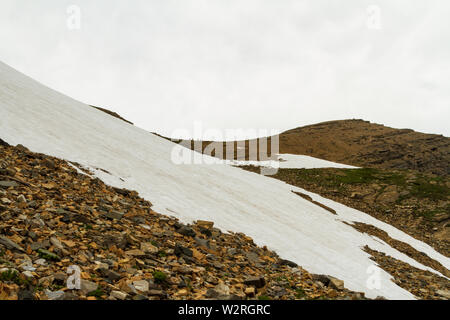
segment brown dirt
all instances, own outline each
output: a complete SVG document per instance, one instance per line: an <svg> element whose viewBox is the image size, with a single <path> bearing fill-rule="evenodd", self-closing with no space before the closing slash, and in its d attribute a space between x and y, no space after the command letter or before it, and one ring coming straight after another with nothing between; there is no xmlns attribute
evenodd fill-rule
<svg viewBox="0 0 450 320"><path fill-rule="evenodd" d="M93 106L91 104L91 108L92 107L110 115L123 121L128 123L132 125L134 125L133 123L125 119L115 112L109 110L104 108Z"/></svg>

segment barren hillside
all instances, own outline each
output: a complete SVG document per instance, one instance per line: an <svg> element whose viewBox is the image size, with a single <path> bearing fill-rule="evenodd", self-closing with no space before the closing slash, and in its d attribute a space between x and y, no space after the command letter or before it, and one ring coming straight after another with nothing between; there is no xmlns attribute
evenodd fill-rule
<svg viewBox="0 0 450 320"><path fill-rule="evenodd" d="M450 175L450 138L440 135L426 134L407 129L397 129L361 120L341 120L321 123L289 130L280 134L280 146L279 150L281 154L287 154L306 155L318 158L350 165L365 167L393 169L408 169L440 175ZM245 160L249 155L249 141L245 141ZM211 141L203 141L203 149L210 145ZM238 157L235 151L235 159L243 159L243 157ZM237 150L237 143L234 148ZM221 143L215 145L219 147Z"/></svg>

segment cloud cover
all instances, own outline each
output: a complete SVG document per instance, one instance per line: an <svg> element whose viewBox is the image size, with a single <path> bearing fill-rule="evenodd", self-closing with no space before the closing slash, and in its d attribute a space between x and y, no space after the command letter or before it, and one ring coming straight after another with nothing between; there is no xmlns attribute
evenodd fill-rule
<svg viewBox="0 0 450 320"><path fill-rule="evenodd" d="M418 0L350 0L342 1L320 0L298 1L290 0L144 0L122 1L0 0L0 60L53 88L86 103L112 109L146 130L167 134L181 128L192 129L194 121L201 121L204 128L272 128L285 129L333 119L360 118L396 127L407 127L420 131L450 135L450 24L450 2L443 0L422 1ZM81 30L69 30L66 25L68 5L78 5L81 10ZM367 26L368 14L367 9L372 4L381 9L381 30L372 29Z"/></svg>

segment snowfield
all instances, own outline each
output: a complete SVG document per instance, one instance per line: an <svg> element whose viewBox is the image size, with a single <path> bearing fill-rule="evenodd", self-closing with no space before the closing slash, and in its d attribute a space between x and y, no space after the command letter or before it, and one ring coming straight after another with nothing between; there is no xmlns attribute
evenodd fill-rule
<svg viewBox="0 0 450 320"><path fill-rule="evenodd" d="M136 190L140 195L154 204L154 210L164 214L175 216L184 222L200 219L215 221L216 226L225 231L242 232L252 237L258 245L264 245L276 251L281 257L294 261L311 272L331 275L343 280L348 289L365 292L368 297L384 296L389 299L414 299L413 295L392 282L389 274L379 269L380 286L366 286L374 263L362 249L366 245L422 269L438 273L401 253L380 240L357 231L343 222L358 221L373 225L387 232L391 237L408 243L416 249L425 253L450 269L450 259L440 254L429 246L366 214L271 178L252 173L227 165L176 165L171 160L171 154L174 144L54 91L25 76L0 62L0 138L13 145L22 144L33 151L43 153L79 163L95 172L96 176L109 185ZM337 216L293 193L293 190L308 194L314 199L336 210ZM194 152L193 157L205 157ZM106 169L109 174L95 168Z"/></svg>
<svg viewBox="0 0 450 320"><path fill-rule="evenodd" d="M359 168L353 166L337 163L304 155L284 154L277 154L278 161L249 161L227 160L226 163L231 165L242 166L248 165L259 166L272 167L286 169L304 169L327 168L335 168L354 169Z"/></svg>

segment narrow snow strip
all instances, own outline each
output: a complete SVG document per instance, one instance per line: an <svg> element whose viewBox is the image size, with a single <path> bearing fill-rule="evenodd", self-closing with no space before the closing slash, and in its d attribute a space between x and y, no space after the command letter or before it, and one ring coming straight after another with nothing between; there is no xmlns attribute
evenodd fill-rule
<svg viewBox="0 0 450 320"><path fill-rule="evenodd" d="M84 172L78 167L72 163L70 162L68 162L68 165L74 169L80 174L86 175L90 177L92 177L91 175L85 172Z"/></svg>
<svg viewBox="0 0 450 320"><path fill-rule="evenodd" d="M266 245L284 258L294 261L311 272L330 275L344 280L347 289L364 292L369 297L383 296L389 299L415 299L412 294L393 283L388 273L380 271L381 286L377 288L367 287L368 271L375 264L362 248L366 245L408 263L415 263L397 251L342 222L358 221L371 224L389 233L391 237L408 243L449 268L450 260L423 243L384 223L380 222L368 215L274 179L225 165L176 165L171 160L171 153L176 145L172 143L47 88L0 62L0 137L12 145L23 144L32 150L72 161L92 169L96 176L109 185L136 190L140 195L154 204L154 209L164 214L176 216L185 222L201 219L214 221L220 229L246 233L260 245ZM291 192L297 189L337 211L337 216ZM208 159L208 157L192 152L194 158ZM95 168L105 169L107 173Z"/></svg>
<svg viewBox="0 0 450 320"><path fill-rule="evenodd" d="M388 233L390 237L409 244L415 249L426 254L431 258L440 262L445 268L450 269L450 259L440 254L427 244L412 237L402 231L367 214L361 215L361 212L355 209L346 206L300 188L294 188L310 196L315 200L333 209L337 212L339 218L351 224L354 222L359 222L372 225ZM437 273L439 272L435 271L433 272Z"/></svg>
<svg viewBox="0 0 450 320"><path fill-rule="evenodd" d="M249 161L227 160L225 164L240 166L248 165L269 167L273 167L285 169L305 169L328 168L335 168L354 169L359 168L353 166L337 163L325 160L304 155L284 154L278 154L278 161Z"/></svg>

